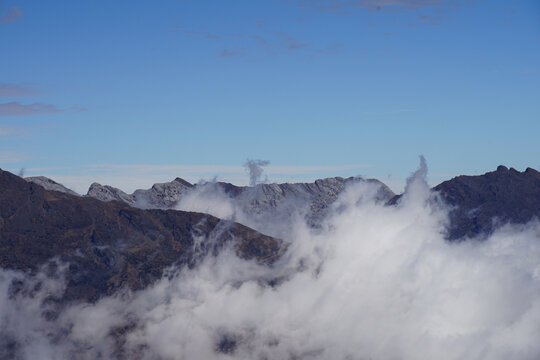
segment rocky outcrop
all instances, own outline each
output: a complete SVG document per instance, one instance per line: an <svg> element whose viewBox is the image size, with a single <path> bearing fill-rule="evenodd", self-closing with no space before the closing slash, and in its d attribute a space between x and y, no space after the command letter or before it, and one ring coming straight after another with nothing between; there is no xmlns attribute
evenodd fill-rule
<svg viewBox="0 0 540 360"><path fill-rule="evenodd" d="M110 201L114 200L121 201L133 206L145 209L172 209L181 198L186 191L194 187L192 184L180 178L174 180L166 183L156 183L149 189L145 190L139 189L132 194L128 194L117 188L111 186L94 183L90 186L86 196L95 198L102 201Z"/></svg>
<svg viewBox="0 0 540 360"><path fill-rule="evenodd" d="M191 193L199 191L220 191L227 195L236 205L247 213L252 213L259 216L267 214L273 217L281 217L285 219L298 210L305 210L307 222L315 226L324 215L326 210L337 198L347 185L356 182L365 182L377 184L379 188L378 199L385 202L395 195L388 187L378 180L355 177L344 178L338 177L317 180L312 183L259 184L255 186L236 186L232 184L223 182L208 182L193 185L179 177L170 182L154 184L150 190L137 190L132 194L127 194L116 188L95 183L90 187L87 196L96 198L103 201L118 200L139 208L169 209L174 208L183 197Z"/></svg>
<svg viewBox="0 0 540 360"><path fill-rule="evenodd" d="M331 205L345 189L349 185L360 182L365 182L375 184L379 187L377 199L383 202L387 201L395 195L388 187L378 180L355 177L344 178L340 177L318 179L312 183L259 184L253 187L243 187L231 192L231 185L227 184L228 192L233 200L247 213L251 212L264 217L265 213L281 222L287 222L295 212L305 213L306 222L313 227L317 227L326 214Z"/></svg>
<svg viewBox="0 0 540 360"><path fill-rule="evenodd" d="M459 176L440 184L432 189L438 191L446 202L454 207L450 214L451 225L448 230L448 238L453 240L465 237L473 237L483 234L489 234L496 228L504 223L524 224L534 218L540 217L540 172L528 167L523 173L512 168L508 169L504 166L499 166L496 171L477 176Z"/></svg>
<svg viewBox="0 0 540 360"><path fill-rule="evenodd" d="M395 195L386 185L375 179L365 179L358 177L341 178L340 176L331 178L319 179L312 183L304 183L264 184L258 185L252 189L253 192L247 196L255 211L263 211L273 207L289 199L295 199L309 204L311 211L316 214L325 209L334 202L347 185L356 182L363 182L374 183L379 186L379 191L377 197L379 201L386 201ZM247 193L247 190L242 193Z"/></svg>
<svg viewBox="0 0 540 360"><path fill-rule="evenodd" d="M117 188L110 186L106 185L102 185L95 182L91 184L91 185L86 195L87 197L91 197L106 202L115 200L124 202L129 205L134 206L136 202L135 196L131 194L128 194Z"/></svg>
<svg viewBox="0 0 540 360"><path fill-rule="evenodd" d="M55 191L49 191L33 182L28 182L8 172L0 170L0 268L35 272L43 265L54 259L67 266L65 273L67 287L62 300L81 300L94 301L101 296L111 294L123 287L139 289L162 277L163 270L171 266L195 266L199 260L208 254L216 253L229 243L240 258L255 260L260 263L271 264L280 256L286 247L282 241L259 233L240 224L222 220L206 214L168 210L140 210L120 201L102 201L89 197L81 197Z"/></svg>
<svg viewBox="0 0 540 360"><path fill-rule="evenodd" d="M135 201L135 206L143 208L169 209L173 208L187 191L194 188L194 185L180 178L177 178L172 181L165 183L157 183L147 190L136 190L133 194Z"/></svg>

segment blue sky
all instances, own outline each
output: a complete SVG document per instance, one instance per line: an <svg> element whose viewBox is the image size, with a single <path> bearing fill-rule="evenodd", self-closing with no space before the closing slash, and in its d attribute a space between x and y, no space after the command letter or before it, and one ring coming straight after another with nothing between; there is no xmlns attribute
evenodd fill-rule
<svg viewBox="0 0 540 360"><path fill-rule="evenodd" d="M458 174L477 174L492 170L501 163L523 171L527 167L540 168L540 1L373 0L163 1L6 1L0 1L0 167L15 172L24 167L26 175L47 175L83 193L93 180L131 190L179 176L194 181L202 177L245 183L249 180L241 165L249 158L269 160L268 181L303 181L319 177L359 175L378 178L399 192L406 178L417 166L420 153L426 157L430 170L429 181L434 184Z"/></svg>

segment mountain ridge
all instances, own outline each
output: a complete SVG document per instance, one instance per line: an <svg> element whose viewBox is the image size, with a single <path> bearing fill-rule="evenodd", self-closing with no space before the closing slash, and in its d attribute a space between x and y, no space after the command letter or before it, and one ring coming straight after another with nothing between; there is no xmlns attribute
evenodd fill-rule
<svg viewBox="0 0 540 360"><path fill-rule="evenodd" d="M474 237L484 234L491 234L495 228L505 223L522 224L540 216L540 172L529 167L522 172L501 165L494 171L475 176L461 175L435 186L433 190L439 192L445 201L454 208L450 213L451 225L448 231L449 238L453 240L466 237Z"/></svg>
<svg viewBox="0 0 540 360"><path fill-rule="evenodd" d="M35 272L43 265L55 258L67 264L67 288L64 295L65 300L85 299L93 302L103 295L111 294L125 286L135 290L145 287L161 277L164 269L171 266L194 266L205 256L213 254L230 243L239 257L269 265L276 261L287 247L283 241L257 232L243 225L219 219L207 214L170 210L144 210L132 207L121 201L104 202L90 197L83 197L45 189L41 186L24 180L0 168L0 268ZM195 237L203 239L198 246Z"/></svg>
<svg viewBox="0 0 540 360"><path fill-rule="evenodd" d="M282 216L286 220L299 205L310 208L305 220L315 228L325 214L325 210L335 201L346 185L359 180L378 184L381 188L380 198L389 205L395 205L403 194L396 195L383 183L375 179L365 179L357 177L344 178L338 177L319 179L311 183L258 184L254 186L239 186L224 182L211 182L192 184L178 177L171 182L157 183L148 189L137 189L130 195L114 187L93 183L85 196L92 197L105 201L117 200L142 209L154 208L161 209L173 209L182 198L191 192L214 186L235 201L248 212L258 215L267 213L268 217ZM448 239L453 240L480 236L484 233L488 234L504 223L523 223L540 216L540 175L540 172L530 167L523 172L501 165L496 170L479 175L460 175L434 186L431 190L439 193L447 204L454 208L450 212L451 223L447 235ZM53 181L45 181L45 177L34 177L49 186L54 186L57 191L67 188ZM286 202L292 198L296 201L291 201L292 205ZM27 177L28 181L38 182Z"/></svg>

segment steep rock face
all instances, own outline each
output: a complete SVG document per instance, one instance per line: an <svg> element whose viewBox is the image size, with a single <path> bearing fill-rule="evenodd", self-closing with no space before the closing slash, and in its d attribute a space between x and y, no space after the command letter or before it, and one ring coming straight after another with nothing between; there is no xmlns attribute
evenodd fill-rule
<svg viewBox="0 0 540 360"><path fill-rule="evenodd" d="M111 294L120 288L140 289L161 277L164 269L172 265L193 266L208 253L216 253L222 247L231 244L239 257L270 264L280 257L286 247L282 241L263 235L238 223L226 222L206 214L167 210L143 210L131 207L124 202L114 201L103 202L95 199L46 190L37 184L26 181L8 172L0 170L0 267L35 272L44 264L54 258L68 265L66 276L67 287L63 299L68 301L81 299L93 301L103 295Z"/></svg>
<svg viewBox="0 0 540 360"><path fill-rule="evenodd" d="M477 176L459 176L440 184L432 189L438 191L446 202L456 208L450 213L451 223L448 234L449 239L457 239L465 236L472 237L484 233L490 233L499 225L510 222L511 223L522 224L540 216L540 172L528 167L523 173L511 168L509 169L503 166L499 166L496 171Z"/></svg>
<svg viewBox="0 0 540 360"><path fill-rule="evenodd" d="M165 183L156 183L149 189L145 190L139 189L132 194L128 194L117 188L111 186L94 183L91 185L86 196L95 198L102 201L110 201L115 200L122 201L132 206L147 209L171 209L181 198L184 193L194 186L181 178L176 178L175 180Z"/></svg>
<svg viewBox="0 0 540 360"><path fill-rule="evenodd" d="M356 182L365 182L377 184L379 188L378 199L385 202L394 196L393 192L380 181L373 179L363 179L359 177L342 178L338 177L317 180L312 183L259 184L255 186L237 186L225 182L205 183L193 185L181 178L177 178L171 182L154 184L150 190L137 190L132 194L127 194L118 189L93 183L87 195L103 201L118 200L139 208L173 209L183 197L198 191L223 191L235 204L246 212L259 216L267 215L274 218L279 217L286 219L294 212L305 208L307 222L315 226L323 215L325 210L334 202L347 185Z"/></svg>
<svg viewBox="0 0 540 360"><path fill-rule="evenodd" d="M265 214L282 222L290 221L292 215L299 210L305 214L305 219L310 226L317 227L331 205L345 189L347 185L359 182L363 182L375 184L380 187L376 198L384 203L395 195L389 188L378 180L355 177L344 178L340 177L318 179L312 183L259 184L254 187L244 187L233 192L229 189L231 196L244 210L264 217Z"/></svg>
<svg viewBox="0 0 540 360"><path fill-rule="evenodd" d="M255 187L254 195L248 195L248 198L253 196L251 202L255 211L263 211L291 198L295 199L308 203L313 213L317 213L326 208L335 201L341 192L345 189L346 185L355 182L377 183L380 187L378 195L378 200L385 201L394 196L393 192L385 185L379 181L374 179L370 179L366 180L362 178L356 177L343 178L339 177L320 179L312 183L304 183L262 184Z"/></svg>
<svg viewBox="0 0 540 360"><path fill-rule="evenodd" d="M76 192L53 180L44 176L37 176L33 177L27 177L23 179L27 181L35 183L41 186L47 190L56 191L79 196Z"/></svg>
<svg viewBox="0 0 540 360"><path fill-rule="evenodd" d="M136 190L133 194L136 202L135 206L143 208L168 209L173 208L185 193L195 186L180 178L176 178L175 180L165 183L157 183L147 190Z"/></svg>
<svg viewBox="0 0 540 360"><path fill-rule="evenodd" d="M105 202L115 200L124 202L132 206L135 204L136 200L133 194L127 194L121 190L117 188L110 186L106 185L102 185L98 183L92 183L86 195L86 196L94 198Z"/></svg>

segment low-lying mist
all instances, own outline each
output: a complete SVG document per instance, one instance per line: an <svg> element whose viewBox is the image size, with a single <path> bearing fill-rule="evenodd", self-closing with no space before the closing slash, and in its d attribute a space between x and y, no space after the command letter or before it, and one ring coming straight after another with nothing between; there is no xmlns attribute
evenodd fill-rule
<svg viewBox="0 0 540 360"><path fill-rule="evenodd" d="M313 229L304 224L303 210L284 219L270 219L247 213L226 195L210 187L183 200L179 209L208 212L219 217L240 222L272 235L278 234L290 243L286 254L271 267L239 259L232 249L226 249L216 256L209 256L193 269L169 269L161 280L144 290L136 292L125 291L112 297L106 297L93 304L81 303L60 307L53 299L63 291L62 267L57 267L55 277L45 271L35 276L7 270L0 271L0 358L43 359L106 359L110 358L175 359L539 359L540 350L540 225L536 222L518 226L504 226L482 241L471 239L449 243L445 238L449 209L425 182L426 169L423 165L410 179L404 195L396 206L386 206L377 200L377 184L359 182L350 184L333 205L319 228ZM13 286L24 283L17 292Z"/></svg>

